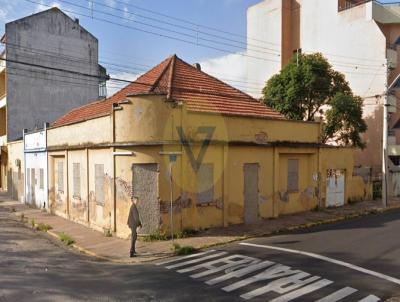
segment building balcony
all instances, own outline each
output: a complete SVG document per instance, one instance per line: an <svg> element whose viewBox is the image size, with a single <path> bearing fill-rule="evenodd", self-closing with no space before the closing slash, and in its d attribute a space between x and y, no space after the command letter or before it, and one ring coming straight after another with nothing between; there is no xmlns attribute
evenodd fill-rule
<svg viewBox="0 0 400 302"><path fill-rule="evenodd" d="M6 95L2 95L4 96L0 96L0 109L5 107L6 105Z"/></svg>

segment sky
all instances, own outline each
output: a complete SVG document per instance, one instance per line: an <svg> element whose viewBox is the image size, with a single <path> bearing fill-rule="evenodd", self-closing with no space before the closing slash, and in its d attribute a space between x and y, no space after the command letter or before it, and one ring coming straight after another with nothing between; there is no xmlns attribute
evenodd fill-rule
<svg viewBox="0 0 400 302"><path fill-rule="evenodd" d="M189 63L200 63L203 70L249 93L253 92L246 87L246 58L243 54L246 47L246 12L248 7L261 1L259 0L0 0L0 34L4 33L4 27L6 23L49 8L53 6L57 6L73 18L78 18L82 26L98 38L100 63L107 68L108 73L113 77L133 80L139 75L157 64L170 55L175 54ZM122 84L115 84L109 85L109 94L115 92ZM394 0L381 1L387 3L397 2Z"/></svg>

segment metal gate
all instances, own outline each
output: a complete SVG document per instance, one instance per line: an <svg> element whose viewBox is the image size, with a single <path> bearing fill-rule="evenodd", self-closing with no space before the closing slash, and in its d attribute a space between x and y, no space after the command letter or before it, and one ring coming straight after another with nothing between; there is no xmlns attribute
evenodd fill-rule
<svg viewBox="0 0 400 302"><path fill-rule="evenodd" d="M159 175L158 170L158 164L133 164L133 195L138 197L139 201L137 205L142 224L142 228L138 229L140 234L152 234L158 231L160 223L160 207L159 198L158 179Z"/></svg>
<svg viewBox="0 0 400 302"><path fill-rule="evenodd" d="M258 199L259 193L258 182L259 176L258 178L259 164L244 164L244 223L249 224L254 223L258 221L259 215Z"/></svg>
<svg viewBox="0 0 400 302"><path fill-rule="evenodd" d="M326 195L326 199L327 207L338 207L344 205L345 195L345 170L341 170L329 169L327 172L327 180Z"/></svg>

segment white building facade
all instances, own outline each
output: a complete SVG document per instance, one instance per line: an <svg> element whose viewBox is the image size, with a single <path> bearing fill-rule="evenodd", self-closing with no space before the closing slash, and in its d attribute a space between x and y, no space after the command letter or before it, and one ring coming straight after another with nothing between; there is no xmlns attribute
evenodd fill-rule
<svg viewBox="0 0 400 302"><path fill-rule="evenodd" d="M24 181L25 203L38 208L48 209L48 167L47 144L47 130L46 127L42 130L30 133L24 133L24 155L25 179Z"/></svg>
<svg viewBox="0 0 400 302"><path fill-rule="evenodd" d="M352 0L266 0L249 8L247 13L248 39L248 82L258 81L260 92L265 82L272 76L280 71L298 50L304 53L310 53L321 52L328 60L334 69L344 74L354 93L364 98L364 113L369 129L365 136L368 147L364 151L356 153L356 164L371 166L378 172L381 164L383 101L382 95L385 91L387 84L392 82L400 71L397 59L400 48L400 5L383 5L374 1ZM390 110L389 154L392 167L400 164L400 127L400 116L397 109L397 90L390 97ZM261 59L255 59L251 57L261 57Z"/></svg>

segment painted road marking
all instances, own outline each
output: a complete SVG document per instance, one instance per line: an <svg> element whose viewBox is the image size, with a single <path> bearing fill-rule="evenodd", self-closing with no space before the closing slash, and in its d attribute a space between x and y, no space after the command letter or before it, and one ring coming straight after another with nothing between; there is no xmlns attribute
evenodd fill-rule
<svg viewBox="0 0 400 302"><path fill-rule="evenodd" d="M168 266L165 267L168 269L176 268L178 267L185 266L187 265L196 263L213 258L215 258L227 254L227 252L223 252L215 254L214 254L200 258L176 264Z"/></svg>
<svg viewBox="0 0 400 302"><path fill-rule="evenodd" d="M375 302L380 301L380 298L377 297L373 295L371 295L363 299L358 301L359 302Z"/></svg>
<svg viewBox="0 0 400 302"><path fill-rule="evenodd" d="M189 273L196 272L189 277L195 279L211 277L203 282L209 285L216 285L222 282L230 282L230 284L225 284L221 289L227 292L233 292L237 290L245 291L247 286L252 285L252 289L239 296L246 300L249 300L267 294L275 293L279 296L270 301L277 302L284 302L296 299L334 283L333 281L321 278L320 276L313 276L306 272L278 263L270 261L265 261L252 257L235 254L229 256L227 252L209 251L166 261L166 269L175 269L179 273ZM335 302L341 300L358 291L350 287L344 287L315 302ZM371 295L357 302L372 302L381 301L378 297Z"/></svg>
<svg viewBox="0 0 400 302"><path fill-rule="evenodd" d="M310 274L303 272L291 276L273 281L262 287L260 287L254 290L241 295L241 297L247 300L262 295L262 294L274 292L280 294L284 294L299 288L302 287L303 290L305 285L315 282L321 278L318 276L310 277Z"/></svg>
<svg viewBox="0 0 400 302"><path fill-rule="evenodd" d="M352 269L384 280L400 285L400 279L395 278L384 274L367 269L363 268L359 266L355 265L328 257L313 253L297 250L278 247L266 245L262 245L247 243L240 243L240 245L269 249L281 251L294 254L298 254L303 255L322 260Z"/></svg>
<svg viewBox="0 0 400 302"><path fill-rule="evenodd" d="M211 285L213 285L230 279L235 277L239 278L256 271L267 267L272 265L276 263L269 261L263 261L265 262L260 262L244 268L238 270L232 271L224 275L222 275L216 278L206 281L206 284Z"/></svg>
<svg viewBox="0 0 400 302"><path fill-rule="evenodd" d="M216 250L208 250L208 251L197 253L182 257L178 258L171 259L163 262L156 263L157 266L168 264L173 262L180 261L186 259L194 258L199 256L211 253L215 251Z"/></svg>
<svg viewBox="0 0 400 302"><path fill-rule="evenodd" d="M290 301L294 299L298 298L304 295L315 291L333 283L334 282L326 279L322 279L322 280L316 282L312 284L310 284L297 290L291 292L279 297L272 300L270 301L273 302L283 302Z"/></svg>
<svg viewBox="0 0 400 302"><path fill-rule="evenodd" d="M353 288L349 287L347 287L330 294L330 295L316 301L317 302L335 302L340 300L356 292L357 292L357 290Z"/></svg>

